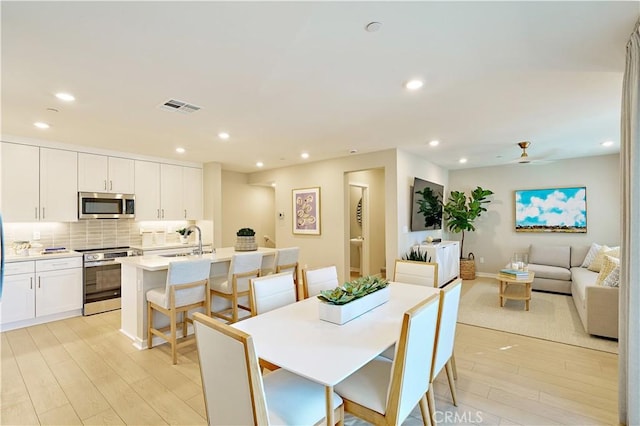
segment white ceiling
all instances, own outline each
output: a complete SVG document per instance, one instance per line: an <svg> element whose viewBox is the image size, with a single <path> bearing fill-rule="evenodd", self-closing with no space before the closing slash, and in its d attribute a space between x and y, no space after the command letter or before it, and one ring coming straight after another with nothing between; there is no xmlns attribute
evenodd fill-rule
<svg viewBox="0 0 640 426"><path fill-rule="evenodd" d="M531 140L530 157L548 160L618 152L621 93L626 43L640 12L639 2L90 2L2 2L2 134L199 162L218 161L228 170L254 171L259 160L269 169L302 162L300 152L307 151L311 161L348 155L350 148L366 153L398 146L450 169L459 168L458 157L468 157L466 168L507 163L519 156L518 140ZM158 109L158 105L171 98L201 106L202 110L189 115ZM423 90L408 93L403 83L416 76L426 81ZM76 102L64 103L53 96L62 90L76 95ZM384 24L378 32L366 32L363 27L373 20ZM35 120L52 124L48 131L34 128ZM215 136L222 130L232 134L226 143ZM614 147L605 149L599 143L613 139ZM438 139L441 146L431 149L426 142ZM174 152L178 145L188 150L183 155Z"/></svg>

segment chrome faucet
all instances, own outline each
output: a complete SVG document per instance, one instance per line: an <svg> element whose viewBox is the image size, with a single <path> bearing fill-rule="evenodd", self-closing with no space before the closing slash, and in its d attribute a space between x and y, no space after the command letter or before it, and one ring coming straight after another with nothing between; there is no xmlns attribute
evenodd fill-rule
<svg viewBox="0 0 640 426"><path fill-rule="evenodd" d="M197 230L198 236L198 248L192 252L194 253L192 254L198 255L202 255L203 253L202 238L202 234L201 229L197 226L195 225L191 225L187 227L187 231L192 230Z"/></svg>

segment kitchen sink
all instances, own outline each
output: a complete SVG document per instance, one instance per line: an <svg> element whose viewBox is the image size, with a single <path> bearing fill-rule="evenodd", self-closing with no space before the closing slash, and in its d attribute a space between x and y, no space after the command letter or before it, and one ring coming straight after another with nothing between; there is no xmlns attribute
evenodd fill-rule
<svg viewBox="0 0 640 426"><path fill-rule="evenodd" d="M161 257L165 257L169 258L180 257L195 256L197 255L191 252L187 252L185 253L163 254L158 255ZM203 250L203 255L210 254L212 254L212 251L209 251L205 250L204 252Z"/></svg>

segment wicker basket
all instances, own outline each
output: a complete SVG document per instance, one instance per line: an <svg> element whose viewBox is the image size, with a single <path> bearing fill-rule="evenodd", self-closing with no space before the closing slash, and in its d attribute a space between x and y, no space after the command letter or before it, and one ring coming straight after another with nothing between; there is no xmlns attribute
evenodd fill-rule
<svg viewBox="0 0 640 426"><path fill-rule="evenodd" d="M464 280L472 280L476 278L475 269L475 260L472 254L470 252L470 257L467 259L460 259L460 277Z"/></svg>
<svg viewBox="0 0 640 426"><path fill-rule="evenodd" d="M237 241L235 245L235 251L257 251L257 245L255 240L255 236L237 236Z"/></svg>

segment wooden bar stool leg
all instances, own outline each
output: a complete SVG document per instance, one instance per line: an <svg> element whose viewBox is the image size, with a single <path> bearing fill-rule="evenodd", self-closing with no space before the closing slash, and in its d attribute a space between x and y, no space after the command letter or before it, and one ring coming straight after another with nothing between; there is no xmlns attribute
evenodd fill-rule
<svg viewBox="0 0 640 426"><path fill-rule="evenodd" d="M147 341L148 339L147 345L148 349L152 349L152 333L151 331L153 327L153 311L150 303L148 301L147 304L147 320L148 324L147 329Z"/></svg>
<svg viewBox="0 0 640 426"><path fill-rule="evenodd" d="M453 376L453 371L451 363L451 359L450 361L449 359L445 365L445 369L450 389L453 403L454 406L457 406L457 398L454 379Z"/></svg>
<svg viewBox="0 0 640 426"><path fill-rule="evenodd" d="M173 365L177 364L177 359L176 336L176 313L174 308L170 313L170 317L171 325L170 323L171 333L171 340L170 344L171 344L172 359Z"/></svg>

